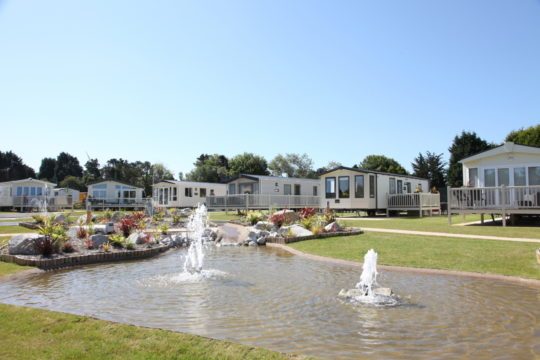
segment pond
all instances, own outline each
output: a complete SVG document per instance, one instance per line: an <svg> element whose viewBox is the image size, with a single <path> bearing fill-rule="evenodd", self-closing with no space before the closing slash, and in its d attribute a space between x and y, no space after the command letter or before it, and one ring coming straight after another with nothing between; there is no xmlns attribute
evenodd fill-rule
<svg viewBox="0 0 540 360"><path fill-rule="evenodd" d="M180 276L187 249L175 250L156 258L137 262L115 263L33 275L22 279L10 279L0 283L0 302L56 310L120 322L185 332L288 352L293 352L331 359L383 358L532 358L540 356L538 319L540 315L540 289L501 281L443 275L430 275L401 272L381 271L377 282L392 289L404 299L401 305L393 307L378 307L370 305L351 305L336 297L341 288L352 288L359 279L360 269L331 263L319 262L293 255L278 249L246 247L209 247L205 258L206 278Z"/></svg>

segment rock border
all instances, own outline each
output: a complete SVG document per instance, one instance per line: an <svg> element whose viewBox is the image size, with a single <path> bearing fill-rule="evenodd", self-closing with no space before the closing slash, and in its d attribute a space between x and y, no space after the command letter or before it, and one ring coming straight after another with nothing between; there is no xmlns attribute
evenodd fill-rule
<svg viewBox="0 0 540 360"><path fill-rule="evenodd" d="M321 239L335 237L352 236L356 235L360 235L364 233L361 229L357 229L349 231L343 231L328 233L323 233L315 235L304 236L287 238L279 237L268 237L265 241L269 243L282 244L286 244L291 243L308 240Z"/></svg>
<svg viewBox="0 0 540 360"><path fill-rule="evenodd" d="M23 266L32 266L44 270L50 270L100 263L143 259L153 257L170 249L170 245L160 245L155 247L143 249L128 250L117 252L98 252L94 253L54 258L37 258L19 255L0 254L0 261L17 264Z"/></svg>

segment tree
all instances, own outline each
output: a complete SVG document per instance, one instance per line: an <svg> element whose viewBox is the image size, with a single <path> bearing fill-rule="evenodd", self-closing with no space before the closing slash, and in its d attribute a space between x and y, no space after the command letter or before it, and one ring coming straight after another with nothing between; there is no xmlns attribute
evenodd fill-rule
<svg viewBox="0 0 540 360"><path fill-rule="evenodd" d="M306 154L301 154L289 153L284 155L278 154L270 163L268 167L271 171L273 175L280 176L285 173L288 177L308 178L316 178L316 174L313 168L313 160Z"/></svg>
<svg viewBox="0 0 540 360"><path fill-rule="evenodd" d="M160 163L156 163L152 165L152 171L153 177L155 182L157 182L165 180L174 180L174 177L172 173L164 164Z"/></svg>
<svg viewBox="0 0 540 360"><path fill-rule="evenodd" d="M330 161L327 165L317 169L316 171L316 175L319 176L326 172L343 166L342 163L341 163L337 161Z"/></svg>
<svg viewBox="0 0 540 360"><path fill-rule="evenodd" d="M364 159L359 165L359 167L364 169L383 172L406 175L407 171L396 160L387 157L383 155L367 155Z"/></svg>
<svg viewBox="0 0 540 360"><path fill-rule="evenodd" d="M102 176L98 159L89 159L85 164L85 168L83 172L83 180L86 185L101 180Z"/></svg>
<svg viewBox="0 0 540 360"><path fill-rule="evenodd" d="M445 168L446 164L443 160L443 154L437 154L427 151L425 155L419 153L418 157L415 158L412 164L413 171L413 175L418 177L425 178L429 180L432 187L436 187L438 189L443 189L446 185L446 172Z"/></svg>
<svg viewBox="0 0 540 360"><path fill-rule="evenodd" d="M52 158L49 158L45 157L47 158L43 158L39 169L39 173L38 175L39 179L47 180L52 182L56 182L55 170L56 166L56 159Z"/></svg>
<svg viewBox="0 0 540 360"><path fill-rule="evenodd" d="M518 144L530 146L540 147L540 125L535 125L537 126L533 126L526 128L522 128L518 130L515 130L509 133L506 138L506 141L510 141Z"/></svg>
<svg viewBox="0 0 540 360"><path fill-rule="evenodd" d="M83 173L83 170L79 163L79 160L75 157L65 152L61 152L56 159L55 174L56 181L61 182L65 177L70 175L77 177L82 177Z"/></svg>
<svg viewBox="0 0 540 360"><path fill-rule="evenodd" d="M68 188L80 191L85 191L88 189L87 188L82 178L76 177L71 175L67 175L59 184L59 187L64 188Z"/></svg>
<svg viewBox="0 0 540 360"><path fill-rule="evenodd" d="M462 165L458 162L465 158L493 148L495 145L484 140L477 136L476 132L467 132L463 131L460 135L456 135L449 149L450 154L450 158L448 172L448 186L457 187L463 186Z"/></svg>
<svg viewBox="0 0 540 360"><path fill-rule="evenodd" d="M0 181L7 181L18 180L28 178L35 178L36 176L35 171L30 167L24 164L21 158L11 151L3 152L0 151Z"/></svg>
<svg viewBox="0 0 540 360"><path fill-rule="evenodd" d="M185 176L188 181L211 182L220 182L224 180L228 177L229 165L229 161L226 156L217 154L209 155L205 154L201 154L194 164L195 168Z"/></svg>
<svg viewBox="0 0 540 360"><path fill-rule="evenodd" d="M229 176L237 176L241 174L265 175L269 175L267 161L263 157L250 153L245 152L245 153L237 155L229 161Z"/></svg>

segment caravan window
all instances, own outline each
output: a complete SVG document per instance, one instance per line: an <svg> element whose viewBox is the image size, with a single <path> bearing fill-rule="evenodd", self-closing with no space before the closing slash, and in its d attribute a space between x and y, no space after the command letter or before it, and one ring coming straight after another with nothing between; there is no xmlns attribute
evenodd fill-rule
<svg viewBox="0 0 540 360"><path fill-rule="evenodd" d="M235 195L236 193L236 184L232 183L233 184L229 184L229 195Z"/></svg>
<svg viewBox="0 0 540 360"><path fill-rule="evenodd" d="M509 169L507 168L500 168L497 170L498 174L498 186L503 186L501 185L509 186L510 182L509 173Z"/></svg>
<svg viewBox="0 0 540 360"><path fill-rule="evenodd" d="M334 177L329 177L325 178L325 188L326 198L335 198L336 196L336 178Z"/></svg>
<svg viewBox="0 0 540 360"><path fill-rule="evenodd" d="M172 199L173 201L177 201L177 188L175 187L173 188L172 189Z"/></svg>
<svg viewBox="0 0 540 360"><path fill-rule="evenodd" d="M192 188L187 188L186 186L185 191L185 197L192 197Z"/></svg>
<svg viewBox="0 0 540 360"><path fill-rule="evenodd" d="M528 168L529 180L529 184L530 186L535 185L540 185L540 167L538 166L534 167L530 167Z"/></svg>
<svg viewBox="0 0 540 360"><path fill-rule="evenodd" d="M206 188L200 188L199 193L199 195L201 198L205 198L206 196Z"/></svg>
<svg viewBox="0 0 540 360"><path fill-rule="evenodd" d="M339 194L339 198L349 198L350 196L350 180L349 176L340 176L339 179L339 190L338 188Z"/></svg>
<svg viewBox="0 0 540 360"><path fill-rule="evenodd" d="M484 186L487 187L494 187L496 186L495 181L495 169L485 169L484 172Z"/></svg>
<svg viewBox="0 0 540 360"><path fill-rule="evenodd" d="M22 196L22 187L18 186L20 187L17 187L16 192L16 196Z"/></svg>
<svg viewBox="0 0 540 360"><path fill-rule="evenodd" d="M370 194L370 198L375 198L375 177L374 175L370 175L369 178L369 183L370 191L369 189Z"/></svg>
<svg viewBox="0 0 540 360"><path fill-rule="evenodd" d="M356 176L355 177L355 198L364 198L364 175L358 175Z"/></svg>
<svg viewBox="0 0 540 360"><path fill-rule="evenodd" d="M398 194L402 194L403 192L403 181L401 180L397 180L397 192Z"/></svg>
<svg viewBox="0 0 540 360"><path fill-rule="evenodd" d="M468 186L472 187L476 187L478 182L478 169L476 168L470 168L468 171L469 175L469 179Z"/></svg>
<svg viewBox="0 0 540 360"><path fill-rule="evenodd" d="M526 186L526 179L525 168L523 167L519 167L521 168L514 168L514 186Z"/></svg>
<svg viewBox="0 0 540 360"><path fill-rule="evenodd" d="M284 195L290 195L292 194L291 185L289 184L284 184Z"/></svg>
<svg viewBox="0 0 540 360"><path fill-rule="evenodd" d="M210 196L214 196L215 194L214 189L210 189Z"/></svg>
<svg viewBox="0 0 540 360"><path fill-rule="evenodd" d="M394 178L390 178L389 181L389 193L391 194L395 194L396 192L396 179Z"/></svg>
<svg viewBox="0 0 540 360"><path fill-rule="evenodd" d="M317 186L313 186L313 196L318 196L318 188Z"/></svg>

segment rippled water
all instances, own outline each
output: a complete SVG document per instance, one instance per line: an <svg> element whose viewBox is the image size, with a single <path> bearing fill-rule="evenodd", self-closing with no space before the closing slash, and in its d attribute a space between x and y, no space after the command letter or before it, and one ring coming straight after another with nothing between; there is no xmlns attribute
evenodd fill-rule
<svg viewBox="0 0 540 360"><path fill-rule="evenodd" d="M110 264L42 274L21 280L13 279L0 284L0 302L31 306L93 316L104 319L191 333L284 351L308 354L328 359L389 358L431 359L436 358L527 359L540 357L540 290L505 282L441 275L422 275L381 270L378 282L393 289L405 299L405 305L389 308L350 305L336 298L340 288L352 288L358 280L360 269L310 260L273 249L234 247L209 249L205 263L206 273L198 277L180 275L185 250L172 251L157 258L138 262Z"/></svg>

